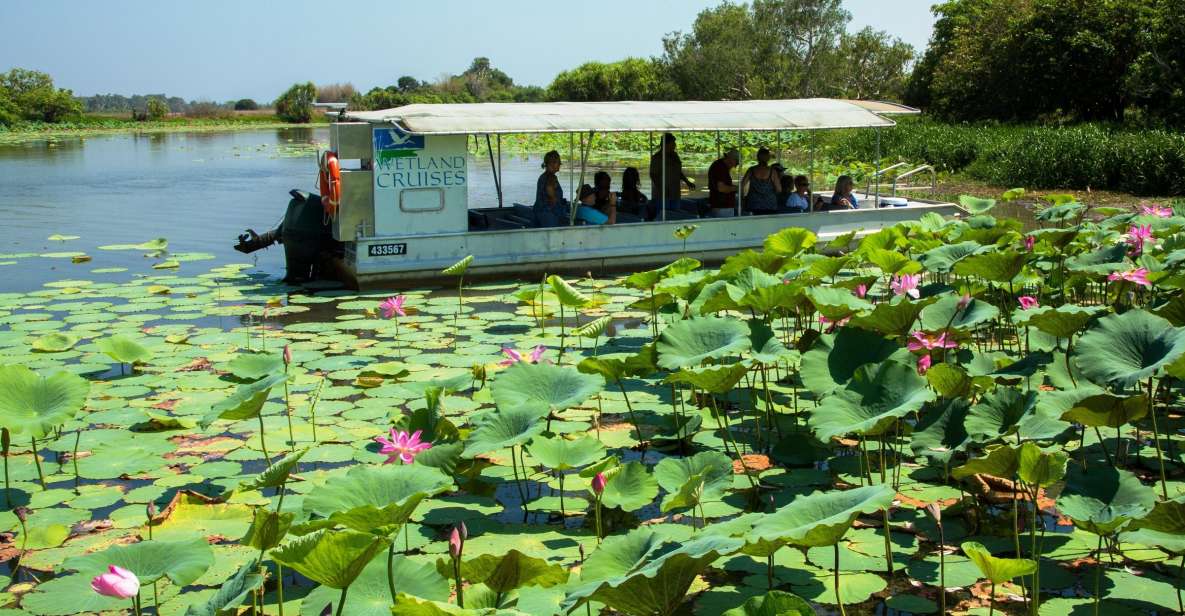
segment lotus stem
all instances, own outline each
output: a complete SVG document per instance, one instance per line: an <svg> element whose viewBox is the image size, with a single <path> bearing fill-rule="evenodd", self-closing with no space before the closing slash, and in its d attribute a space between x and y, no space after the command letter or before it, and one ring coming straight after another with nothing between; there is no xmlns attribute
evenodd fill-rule
<svg viewBox="0 0 1185 616"><path fill-rule="evenodd" d="M278 609L279 616L284 616L284 600L283 587L284 585L283 580L282 565L278 562L276 562L277 593Z"/></svg>
<svg viewBox="0 0 1185 616"><path fill-rule="evenodd" d="M36 468L40 484L43 490L47 489L40 461L35 437L30 437L31 441L32 453Z"/></svg>
<svg viewBox="0 0 1185 616"><path fill-rule="evenodd" d="M1030 493L1032 505L1032 513L1030 522L1032 545L1031 554L1036 566L1033 576L1033 590L1031 608L1033 616L1037 616L1039 608L1040 584L1040 570L1041 548L1037 533L1037 524L1041 513L1038 502L1038 498L1039 486L1033 486ZM1043 522L1041 527L1045 528Z"/></svg>
<svg viewBox="0 0 1185 616"><path fill-rule="evenodd" d="M76 430L76 437L72 452L72 465L75 477L75 494L79 493L79 486L80 482L78 466L78 450L80 442L81 427Z"/></svg>
<svg viewBox="0 0 1185 616"><path fill-rule="evenodd" d="M630 418L631 422L634 426L640 444L644 441L641 429L623 383L620 379L616 379L617 384L624 398ZM642 460L644 462L646 451L646 447L643 447Z"/></svg>
<svg viewBox="0 0 1185 616"><path fill-rule="evenodd" d="M138 591L136 595L133 599L133 608L135 616L141 616L141 601L140 594Z"/></svg>
<svg viewBox="0 0 1185 616"><path fill-rule="evenodd" d="M1094 429L1101 448L1109 465L1115 468L1115 464L1110 454L1105 445L1104 439L1097 425ZM1118 437L1117 439L1117 450L1118 448Z"/></svg>
<svg viewBox="0 0 1185 616"><path fill-rule="evenodd" d="M767 590L773 590L774 584L774 554L772 553L767 556Z"/></svg>
<svg viewBox="0 0 1185 616"><path fill-rule="evenodd" d="M518 463L515 446L511 446L512 470L515 483L520 499L524 514L524 522L526 522L529 512L527 506L527 498L525 494L519 478Z"/></svg>
<svg viewBox="0 0 1185 616"><path fill-rule="evenodd" d="M833 544L834 554L834 590L837 603L841 616L846 616L846 611L840 593L840 551L838 541Z"/></svg>
<svg viewBox="0 0 1185 616"><path fill-rule="evenodd" d="M8 457L10 446L10 434L8 428L0 428L0 449L2 449L4 478L5 486L5 499L6 507L12 509L9 467Z"/></svg>
<svg viewBox="0 0 1185 616"><path fill-rule="evenodd" d="M945 567L945 550L944 529L940 518L937 522L939 537L940 576L939 594L940 604L940 614L947 614L946 604Z"/></svg>
<svg viewBox="0 0 1185 616"><path fill-rule="evenodd" d="M392 542L388 547L387 562L387 582L392 603L394 603L396 599L396 590L393 577L393 567L394 543Z"/></svg>
<svg viewBox="0 0 1185 616"><path fill-rule="evenodd" d="M1103 537L1100 535L1098 539L1094 590L1094 615L1098 616L1101 598L1101 580L1103 564L1102 561L1102 553ZM1178 588L1178 598L1180 601L1180 588Z"/></svg>
<svg viewBox="0 0 1185 616"><path fill-rule="evenodd" d="M289 442L290 450L294 450L296 441L295 440L292 419L292 408L289 399L289 386L287 377L288 373L288 367L286 363L285 366L284 395L287 419L288 428L290 440Z"/></svg>
<svg viewBox="0 0 1185 616"><path fill-rule="evenodd" d="M557 363L562 363L562 361L565 349L565 320L564 305L561 301L559 308L560 310L560 320L561 338L560 342L559 355Z"/></svg>
<svg viewBox="0 0 1185 616"><path fill-rule="evenodd" d="M990 586L990 594L991 594L989 602L989 616L994 616L995 598L995 589L996 585L993 581Z"/></svg>
<svg viewBox="0 0 1185 616"><path fill-rule="evenodd" d="M601 497L599 494L595 496L595 520L597 541L598 545L602 542L603 537L601 509Z"/></svg>
<svg viewBox="0 0 1185 616"><path fill-rule="evenodd" d="M454 570L454 576L458 603L458 607L464 608L463 582L462 582L460 562L459 558L453 558Z"/></svg>
<svg viewBox="0 0 1185 616"><path fill-rule="evenodd" d="M1182 554L1181 562L1178 568L1178 586L1176 587L1176 591L1179 608L1180 613L1185 614L1185 601L1183 601L1182 592L1183 587L1185 587L1185 554Z"/></svg>
<svg viewBox="0 0 1185 616"><path fill-rule="evenodd" d="M890 583L892 581L894 570L892 554L891 533L891 527L888 506L881 509L885 536L884 540L885 546L886 568ZM886 466L885 451L886 445L884 436L879 441L879 454L880 480L883 486L886 482Z"/></svg>
<svg viewBox="0 0 1185 616"><path fill-rule="evenodd" d="M347 585L341 589L341 593L340 594L336 611L336 616L341 616L343 612L343 608L347 597L347 593L349 586Z"/></svg>
<svg viewBox="0 0 1185 616"><path fill-rule="evenodd" d="M310 421L312 429L312 434L314 443L318 442L317 441L316 423L315 408L325 382L325 376L323 373L314 396L310 405Z"/></svg>
<svg viewBox="0 0 1185 616"><path fill-rule="evenodd" d="M1158 463L1163 500L1168 500L1167 484L1166 475L1161 444L1159 438L1159 430L1155 410L1155 404L1153 384L1152 378L1148 378L1148 412L1151 417L1153 432L1153 437Z"/></svg>
<svg viewBox="0 0 1185 616"><path fill-rule="evenodd" d="M557 471L557 475L559 486L559 496L561 508L561 523L566 519L566 509L564 503L564 475L563 471Z"/></svg>
<svg viewBox="0 0 1185 616"><path fill-rule="evenodd" d="M260 436L261 448L268 466L269 468L271 465L270 457L267 450L265 440L265 430L262 413L262 408L257 415L260 429Z"/></svg>

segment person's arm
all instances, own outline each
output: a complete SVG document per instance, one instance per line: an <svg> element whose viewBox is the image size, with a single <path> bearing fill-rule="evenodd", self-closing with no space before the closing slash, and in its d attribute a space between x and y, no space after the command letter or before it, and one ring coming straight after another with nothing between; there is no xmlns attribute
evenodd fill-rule
<svg viewBox="0 0 1185 616"><path fill-rule="evenodd" d="M782 185L780 179L779 174L771 170L771 176L774 189L776 194L782 194Z"/></svg>
<svg viewBox="0 0 1185 616"><path fill-rule="evenodd" d="M681 180L688 186L689 190L694 190L695 186L694 182L684 174L681 173Z"/></svg>
<svg viewBox="0 0 1185 616"><path fill-rule="evenodd" d="M545 190L548 204L553 206L558 205L558 197L556 189L557 181L550 181L546 183Z"/></svg>
<svg viewBox="0 0 1185 616"><path fill-rule="evenodd" d="M742 196L747 196L750 187L750 183L752 175L752 168L750 168L742 177L739 191Z"/></svg>
<svg viewBox="0 0 1185 616"><path fill-rule="evenodd" d="M608 207L607 217L608 216L607 224L616 224L617 206L617 202L616 198L611 198Z"/></svg>

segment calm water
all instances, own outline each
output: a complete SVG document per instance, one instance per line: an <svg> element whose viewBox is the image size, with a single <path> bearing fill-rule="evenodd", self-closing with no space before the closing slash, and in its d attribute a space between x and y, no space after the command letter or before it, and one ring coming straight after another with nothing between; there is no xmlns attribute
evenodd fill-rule
<svg viewBox="0 0 1185 616"><path fill-rule="evenodd" d="M279 223L292 188L315 190L315 150L328 144L328 128L129 135L60 139L0 147L0 267L0 291L30 291L49 281L70 278L121 280L128 274L98 274L91 270L123 266L136 273L158 273L141 251L100 250L98 246L141 242L164 236L173 253L206 253L214 259L182 263L179 275L198 274L219 263L254 263L266 274L283 277L283 260L280 246L247 257L231 249L237 235L248 226L263 232ZM533 202L535 181L540 171L538 157L503 156L504 203ZM470 202L473 207L497 205L497 198L487 157L470 157ZM90 262L74 264L68 257L47 257L39 255L78 251L93 257ZM46 240L52 234L77 235L79 239L62 242ZM615 186L621 173L614 173Z"/></svg>

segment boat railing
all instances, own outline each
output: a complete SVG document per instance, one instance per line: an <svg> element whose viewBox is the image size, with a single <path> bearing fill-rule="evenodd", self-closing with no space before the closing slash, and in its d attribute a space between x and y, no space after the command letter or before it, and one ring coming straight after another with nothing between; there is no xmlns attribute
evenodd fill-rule
<svg viewBox="0 0 1185 616"><path fill-rule="evenodd" d="M933 165L923 164L909 169L911 163L905 162L900 162L869 174L865 194L880 194L888 188L892 197L896 197L899 192L924 190L934 192L937 188L937 173ZM927 173L929 177L929 182L925 184L910 184L906 180L923 173ZM907 171L893 174L890 182L882 178L891 172L907 167Z"/></svg>

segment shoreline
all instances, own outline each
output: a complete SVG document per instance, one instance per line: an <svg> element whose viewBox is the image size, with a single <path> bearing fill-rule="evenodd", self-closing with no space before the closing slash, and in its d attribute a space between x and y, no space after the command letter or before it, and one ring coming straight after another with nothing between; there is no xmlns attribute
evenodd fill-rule
<svg viewBox="0 0 1185 616"><path fill-rule="evenodd" d="M105 125L97 122L94 126L80 125L59 126L45 125L4 130L0 130L0 146L17 145L39 141L50 141L66 138L77 138L129 134L153 134L224 131L228 132L293 128L328 128L329 122L323 121L299 124L277 121L207 120L159 121L135 122L130 120L122 121L116 125Z"/></svg>

